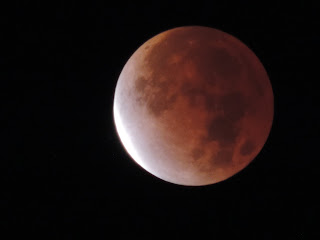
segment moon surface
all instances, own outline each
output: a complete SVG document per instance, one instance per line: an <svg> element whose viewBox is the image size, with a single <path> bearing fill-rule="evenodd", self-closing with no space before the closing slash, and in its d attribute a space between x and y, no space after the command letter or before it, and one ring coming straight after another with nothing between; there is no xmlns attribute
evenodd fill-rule
<svg viewBox="0 0 320 240"><path fill-rule="evenodd" d="M273 120L274 108L272 87L265 69L257 57L246 45L236 38L222 31L208 27L194 26L187 26L172 29L161 33L152 38L139 47L126 63L119 77L115 91L114 100L114 119L116 128L122 144L133 159L137 163L148 172L159 178L172 183L190 186L198 186L212 184L225 180L242 170L256 157L263 147L269 135Z"/></svg>

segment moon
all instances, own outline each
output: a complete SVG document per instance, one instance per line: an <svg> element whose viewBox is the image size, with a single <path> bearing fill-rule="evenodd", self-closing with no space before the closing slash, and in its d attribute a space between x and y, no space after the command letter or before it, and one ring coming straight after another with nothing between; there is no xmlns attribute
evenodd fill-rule
<svg viewBox="0 0 320 240"><path fill-rule="evenodd" d="M180 185L193 186L200 186L212 184L226 180L243 169L256 157L263 147L269 135L272 125L274 111L273 92L267 72L258 58L246 45L236 38L229 34L217 29L199 26L186 26L172 29L161 33L148 40L136 50L126 63L119 77L115 90L113 110L115 126L123 146L135 162L151 174L165 181Z"/></svg>

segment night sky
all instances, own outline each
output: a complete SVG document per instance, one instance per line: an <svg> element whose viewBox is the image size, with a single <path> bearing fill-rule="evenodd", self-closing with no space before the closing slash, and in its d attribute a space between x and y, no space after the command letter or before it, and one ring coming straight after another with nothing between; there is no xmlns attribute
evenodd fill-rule
<svg viewBox="0 0 320 240"><path fill-rule="evenodd" d="M319 9L303 1L273 4L268 1L257 1L253 4L245 1L157 1L141 4L130 2L108 3L104 1L68 1L55 1L51 4L47 1L10 1L10 7L1 7L1 42L0 48L1 104L1 117L5 123L1 124L0 187L0 217L1 239L18 239L14 236L39 236L43 239L114 239L144 237L151 239L160 236L166 239L185 239L189 237L200 239L319 239L319 201L316 197L319 189L318 181L319 115L318 93L319 67L320 20L317 16ZM228 180L210 186L196 187L180 186L163 181L146 172L131 159L124 149L118 137L113 120L113 97L118 77L126 61L140 45L158 33L172 28L187 25L198 25L216 28L235 36L253 50L265 67L274 90L275 112L272 130L263 150L248 167ZM12 236L4 238L6 232Z"/></svg>

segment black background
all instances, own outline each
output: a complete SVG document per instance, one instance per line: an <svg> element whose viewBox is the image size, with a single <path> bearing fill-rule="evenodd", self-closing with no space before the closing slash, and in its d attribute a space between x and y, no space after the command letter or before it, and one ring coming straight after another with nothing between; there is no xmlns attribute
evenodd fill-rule
<svg viewBox="0 0 320 240"><path fill-rule="evenodd" d="M199 239L316 239L319 202L316 198L318 190L317 175L319 125L318 100L319 64L318 45L320 41L318 8L306 1L272 3L268 1L258 1L251 3L244 1L157 1L141 4L134 1L113 3L105 1L55 1L51 3L47 1L12 1L9 6L1 8L1 93L2 97L1 118L6 121L1 127L1 227L11 235L0 239L15 239L15 235L60 239L99 239L129 237L145 236L151 239L161 236L171 239L185 239L190 236ZM273 126L267 143L256 159L245 169L231 178L215 185L200 187L188 187L171 184L154 177L135 164L122 147L114 126L112 111L114 90L122 68L133 52L144 42L158 33L172 28L187 25L200 25L220 29L237 37L256 53L267 70L274 91L275 111Z"/></svg>

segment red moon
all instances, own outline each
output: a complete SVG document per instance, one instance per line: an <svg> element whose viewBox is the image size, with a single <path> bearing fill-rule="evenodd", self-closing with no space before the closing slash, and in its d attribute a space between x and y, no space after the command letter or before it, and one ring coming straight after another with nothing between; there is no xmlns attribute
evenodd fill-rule
<svg viewBox="0 0 320 240"><path fill-rule="evenodd" d="M161 33L150 39L137 49L125 65L119 77L115 91L113 112L116 129L123 145L134 161L147 171L157 177L166 181L180 185L197 186L212 184L225 180L242 170L256 157L263 147L269 135L273 121L274 107L272 87L266 71L257 57L246 45L236 38L222 31L207 27L193 26L175 28Z"/></svg>

